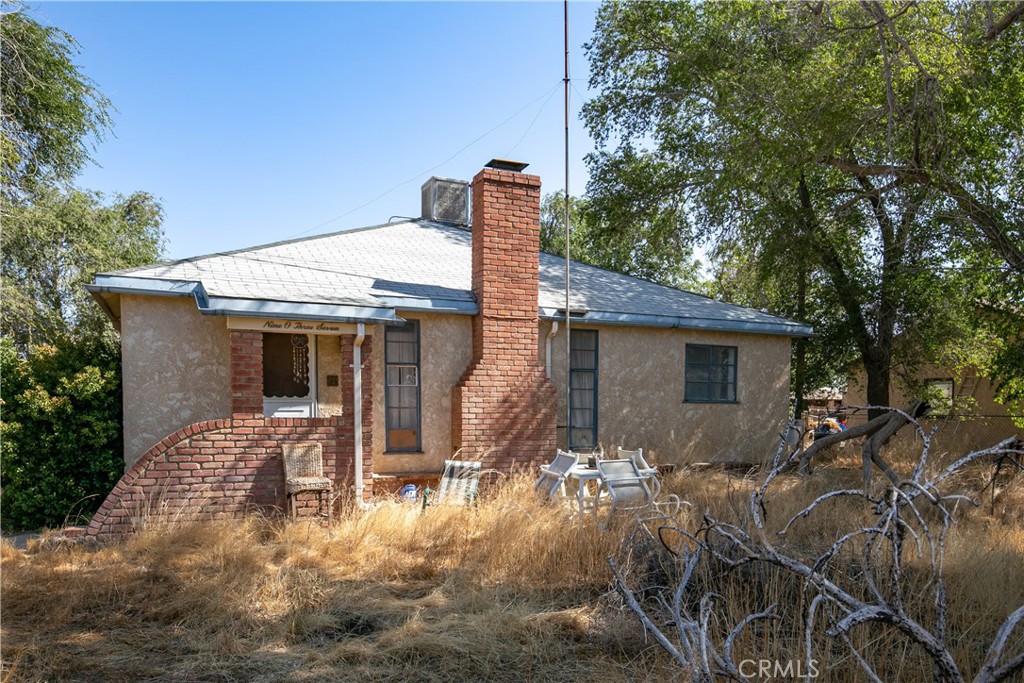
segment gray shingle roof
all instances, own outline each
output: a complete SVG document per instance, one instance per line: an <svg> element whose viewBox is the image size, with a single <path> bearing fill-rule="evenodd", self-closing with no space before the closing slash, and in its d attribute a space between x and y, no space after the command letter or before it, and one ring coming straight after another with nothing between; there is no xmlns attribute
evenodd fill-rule
<svg viewBox="0 0 1024 683"><path fill-rule="evenodd" d="M395 311L442 311L471 314L478 310L471 289L471 236L467 229L420 220L395 223L278 243L99 275L89 289L98 295L131 292L195 297L202 312L241 315L270 315L294 318L379 321L397 319ZM810 327L748 308L730 305L695 294L573 262L570 310L587 312L580 320L592 323L744 331L800 336L812 333ZM564 258L541 253L538 306L542 317L564 317Z"/></svg>

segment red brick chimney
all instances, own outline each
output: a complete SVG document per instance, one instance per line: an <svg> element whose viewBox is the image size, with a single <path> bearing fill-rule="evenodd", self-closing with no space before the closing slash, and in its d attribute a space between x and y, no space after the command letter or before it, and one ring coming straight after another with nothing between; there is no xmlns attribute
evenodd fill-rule
<svg viewBox="0 0 1024 683"><path fill-rule="evenodd" d="M539 354L538 286L540 177L519 172L526 164L494 160L472 180L472 287L480 310L473 320L473 360L453 392L453 444L469 460L484 460L484 467L507 471L517 466L532 466L553 459L556 446L556 390L546 376Z"/></svg>

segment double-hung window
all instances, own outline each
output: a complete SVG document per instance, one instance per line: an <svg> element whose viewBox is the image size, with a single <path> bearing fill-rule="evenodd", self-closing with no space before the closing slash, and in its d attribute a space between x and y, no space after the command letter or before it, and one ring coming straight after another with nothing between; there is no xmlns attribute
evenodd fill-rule
<svg viewBox="0 0 1024 683"><path fill-rule="evenodd" d="M420 409L420 351L418 322L409 321L401 326L388 326L385 330L385 361L386 449L392 452L415 452L421 450Z"/></svg>
<svg viewBox="0 0 1024 683"><path fill-rule="evenodd" d="M593 330L572 330L570 345L570 406L569 417L570 421L568 442L571 449L586 449L595 448L597 444L598 418L597 404L598 396L598 332Z"/></svg>
<svg viewBox="0 0 1024 683"><path fill-rule="evenodd" d="M732 403L737 401L737 347L729 346L687 344L685 351L685 401L690 402L709 402Z"/></svg>

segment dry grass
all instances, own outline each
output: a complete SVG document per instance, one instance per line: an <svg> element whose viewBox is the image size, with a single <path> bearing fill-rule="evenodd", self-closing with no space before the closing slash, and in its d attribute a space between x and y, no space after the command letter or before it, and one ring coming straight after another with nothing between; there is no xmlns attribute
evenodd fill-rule
<svg viewBox="0 0 1024 683"><path fill-rule="evenodd" d="M672 665L609 591L608 554L622 555L620 535L598 533L592 521L532 502L529 480L512 479L487 494L477 509L433 507L426 511L396 502L348 514L331 528L252 517L219 523L151 523L131 538L105 545L40 544L24 553L2 544L2 678L7 681L311 681L319 680L444 681L674 680ZM997 508L968 511L951 539L947 560L958 660L972 671L997 623L1024 600L1024 497L1020 483L1010 483ZM793 581L773 571L701 577L721 595L722 627L775 600L784 604L788 619L748 632L737 656L789 658L796 652L802 594ZM742 520L752 480L721 474L680 472L664 485L694 504L681 523L694 529L704 509L723 519ZM858 482L859 466L838 459L807 478L785 478L769 505L769 522L779 525L822 491ZM814 523L798 524L789 542L799 547L825 547L854 522L855 509L841 501L823 508ZM886 680L923 680L922 660L896 635L876 631L862 638L869 652L887 652ZM841 647L825 680L854 681L862 679ZM964 484L985 485L982 472Z"/></svg>
<svg viewBox="0 0 1024 683"><path fill-rule="evenodd" d="M81 681L482 680L494 681L571 680L601 676L657 678L666 671L664 659L650 647L631 618L601 606L609 582L604 557L615 549L617 538L597 533L590 522L532 503L528 481L516 480L494 492L476 509L432 507L422 514L416 506L388 502L368 512L352 512L331 528L252 517L223 523L149 523L143 531L121 542L102 546L41 544L27 553L2 545L3 679L10 681Z"/></svg>
<svg viewBox="0 0 1024 683"><path fill-rule="evenodd" d="M950 606L948 632L954 658L969 680L979 669L996 630L1014 609L1024 604L1024 476L1001 476L995 483L996 498L992 499L992 465L978 465L962 473L952 485L984 501L980 507L962 506L948 540L944 568ZM776 602L781 619L751 630L738 641L736 660L769 658L783 662L802 659L803 615L807 598L798 582L778 568L753 565L731 573L712 562L703 564L694 586L696 596L710 590L722 596L717 603L722 636L746 616ZM817 468L811 476L785 475L776 481L767 499L766 519L769 531L776 532L811 501L828 491L862 486L859 451L850 451ZM874 520L869 507L857 498L838 498L819 507L809 518L796 522L785 537L772 534L774 545L810 564L839 537ZM760 483L759 475L745 478L714 474L699 480L683 472L669 481L670 488L695 505L682 526L694 530L704 512L718 519L743 525L748 518L749 492ZM875 624L855 630L853 640L885 681L914 683L931 679L931 664L921 651L895 630ZM912 547L905 550L907 610L929 628L934 624L934 590L927 556L918 558ZM815 650L829 665L828 681L862 681L864 675L843 645L825 636L822 627L815 632ZM834 581L870 601L860 577L860 547L855 544L834 561ZM894 469L910 473L912 461L899 453L889 453ZM1007 655L1024 651L1024 635L1019 628L1006 650ZM874 485L880 493L885 482L876 472ZM937 517L925 509L925 517L938 528ZM945 466L951 459L939 457L933 467Z"/></svg>

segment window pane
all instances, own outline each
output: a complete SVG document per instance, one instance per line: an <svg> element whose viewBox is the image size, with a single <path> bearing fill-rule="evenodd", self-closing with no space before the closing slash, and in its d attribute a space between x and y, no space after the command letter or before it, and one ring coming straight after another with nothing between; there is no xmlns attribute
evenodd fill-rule
<svg viewBox="0 0 1024 683"><path fill-rule="evenodd" d="M686 384L686 398L689 400L706 400L710 399L708 392L708 387L707 383L701 382L691 382L689 380Z"/></svg>
<svg viewBox="0 0 1024 683"><path fill-rule="evenodd" d="M571 343L571 350L577 350L596 351L597 337L597 332L590 330L576 330L572 332Z"/></svg>
<svg viewBox="0 0 1024 683"><path fill-rule="evenodd" d="M698 365L696 366L687 366L687 378L688 382L709 382L711 369L705 365Z"/></svg>
<svg viewBox="0 0 1024 683"><path fill-rule="evenodd" d="M712 362L718 365L730 365L733 361L733 349L729 347L712 347L711 352Z"/></svg>
<svg viewBox="0 0 1024 683"><path fill-rule="evenodd" d="M392 365L387 368L387 382L388 386L418 386L418 369L415 365L410 366L404 365Z"/></svg>
<svg viewBox="0 0 1024 683"><path fill-rule="evenodd" d="M575 369L584 369L591 370L596 367L596 352L589 350L578 350L574 349L571 353L571 367Z"/></svg>
<svg viewBox="0 0 1024 683"><path fill-rule="evenodd" d="M710 362L709 355L709 348L705 346L700 346L688 345L686 349L686 359L687 365L694 364L702 364L706 365Z"/></svg>
<svg viewBox="0 0 1024 683"><path fill-rule="evenodd" d="M589 390L594 388L595 380L595 374L592 372L585 372L575 371L571 373L571 387L574 389L584 389Z"/></svg>

